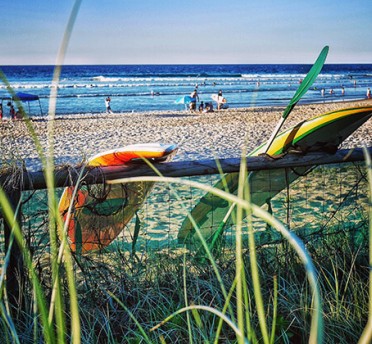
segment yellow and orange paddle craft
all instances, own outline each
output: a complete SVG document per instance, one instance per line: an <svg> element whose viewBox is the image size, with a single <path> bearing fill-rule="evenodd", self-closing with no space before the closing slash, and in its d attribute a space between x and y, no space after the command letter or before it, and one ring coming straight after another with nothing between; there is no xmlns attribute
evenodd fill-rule
<svg viewBox="0 0 372 344"><path fill-rule="evenodd" d="M59 211L67 227L67 234L70 246L72 251L82 253L89 251L102 249L111 243L125 227L145 200L153 185L151 182L138 182L110 185L104 184L84 185L79 185L78 189L73 186L65 188L61 197L59 205ZM177 150L177 146L172 144L147 143L131 145L99 154L89 159L87 165L95 167L114 166L132 166L135 161L146 159L155 162L171 161Z"/></svg>

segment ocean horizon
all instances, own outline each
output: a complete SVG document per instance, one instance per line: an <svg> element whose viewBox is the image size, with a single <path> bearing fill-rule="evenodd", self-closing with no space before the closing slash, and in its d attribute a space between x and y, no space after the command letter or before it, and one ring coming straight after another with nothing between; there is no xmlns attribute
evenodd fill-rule
<svg viewBox="0 0 372 344"><path fill-rule="evenodd" d="M311 67L312 64L145 64L139 65L62 65L61 77L58 86L56 115L105 113L105 101L106 96L111 96L111 107L114 112L176 111L185 109L184 104L176 104L176 99L189 94L197 87L200 101L211 102L211 96L221 90L231 108L271 106L286 106ZM372 87L372 64L326 64L310 89L301 99L300 103L311 103L345 101L365 99L367 88ZM54 66L50 65L13 65L0 68L14 92L30 93L39 97L42 111L37 102L29 102L24 108L30 116L45 116L48 111ZM6 83L1 83L0 88L0 95L3 104L5 117L7 116L6 101L10 95Z"/></svg>

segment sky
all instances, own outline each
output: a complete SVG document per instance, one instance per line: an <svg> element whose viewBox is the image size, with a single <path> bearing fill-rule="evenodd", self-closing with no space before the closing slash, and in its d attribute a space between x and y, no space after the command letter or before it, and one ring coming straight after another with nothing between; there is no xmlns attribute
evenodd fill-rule
<svg viewBox="0 0 372 344"><path fill-rule="evenodd" d="M326 63L372 63L372 0L190 0L186 1L172 0L82 0L73 28L63 64L240 64L263 63L313 63L324 45L331 46ZM74 0L13 0L2 6L0 25L0 65L12 65L55 64L64 33L74 4Z"/></svg>

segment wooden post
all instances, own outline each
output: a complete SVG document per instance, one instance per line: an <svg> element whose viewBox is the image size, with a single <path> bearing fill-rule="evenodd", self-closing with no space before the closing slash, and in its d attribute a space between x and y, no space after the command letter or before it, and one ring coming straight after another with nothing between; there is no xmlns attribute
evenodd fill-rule
<svg viewBox="0 0 372 344"><path fill-rule="evenodd" d="M9 261L6 273L6 287L7 295L11 309L12 316L18 318L21 316L24 306L23 289L25 280L24 276L23 259L22 251L15 239L15 237L11 245L12 229L12 225L5 220L4 223L4 230L5 252L6 254L10 247L10 252ZM21 199L21 190L18 185L14 185L12 190L6 190L8 198L14 212L15 212ZM19 207L16 220L21 227L21 207Z"/></svg>

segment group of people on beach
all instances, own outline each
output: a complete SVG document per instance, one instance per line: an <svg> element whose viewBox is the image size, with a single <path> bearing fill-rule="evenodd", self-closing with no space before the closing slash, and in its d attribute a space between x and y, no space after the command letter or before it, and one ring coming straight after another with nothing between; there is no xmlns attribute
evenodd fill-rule
<svg viewBox="0 0 372 344"><path fill-rule="evenodd" d="M198 108L199 112L205 113L214 112L213 105L213 103L212 102L208 102L204 103L205 102L201 101L199 106Z"/></svg>
<svg viewBox="0 0 372 344"><path fill-rule="evenodd" d="M198 102L200 101L197 89L197 84L194 90L190 95L191 99L191 101L189 105L189 109L192 111L196 111L197 100ZM213 102L205 102L201 101L198 108L198 111L203 113L214 112L213 106ZM105 103L106 113L110 114L114 113L113 112L111 108L111 99L108 95L105 99ZM222 99L224 99L222 95L222 91L221 89L218 93L219 100L221 97L221 102L217 102L217 109L219 110L221 109L223 104Z"/></svg>
<svg viewBox="0 0 372 344"><path fill-rule="evenodd" d="M11 120L22 119L22 114L20 110L16 111L13 104L10 102L8 102L7 105L9 108L9 116ZM3 106L0 102L0 120L3 120L4 118L4 113Z"/></svg>
<svg viewBox="0 0 372 344"><path fill-rule="evenodd" d="M199 102L200 101L197 89L198 86L196 84L194 91L190 94L191 100L189 107L190 111L196 111L196 107L197 101ZM198 108L198 111L203 113L214 112L213 106L213 102L205 102L201 101ZM217 100L217 110L221 110L223 106L226 101L223 97L222 93L222 89L218 91Z"/></svg>

